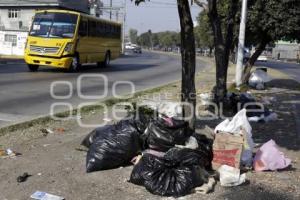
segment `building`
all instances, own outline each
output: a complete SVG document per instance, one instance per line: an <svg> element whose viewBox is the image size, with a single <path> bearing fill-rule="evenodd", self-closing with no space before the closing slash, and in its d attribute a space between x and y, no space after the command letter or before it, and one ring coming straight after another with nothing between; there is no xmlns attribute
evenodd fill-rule
<svg viewBox="0 0 300 200"><path fill-rule="evenodd" d="M295 61L297 60L297 53L300 57L300 44L296 43L289 42L283 41L278 41L273 49L272 54L272 58L277 59L279 58L280 60Z"/></svg>
<svg viewBox="0 0 300 200"><path fill-rule="evenodd" d="M90 13L90 9L96 7L93 5L101 5L100 0L0 0L0 55L9 55L22 56L24 51L25 44L29 29L30 29L32 19L36 10L47 9L64 9L73 10L85 13ZM93 9L93 13L96 15L100 15L100 10Z"/></svg>

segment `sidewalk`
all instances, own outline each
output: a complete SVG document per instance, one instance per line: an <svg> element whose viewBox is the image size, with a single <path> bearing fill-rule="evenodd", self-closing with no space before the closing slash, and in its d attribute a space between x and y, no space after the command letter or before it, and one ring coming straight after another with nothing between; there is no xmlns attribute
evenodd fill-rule
<svg viewBox="0 0 300 200"><path fill-rule="evenodd" d="M22 56L12 56L4 55L0 55L0 64L11 64L20 63L24 63L24 57Z"/></svg>

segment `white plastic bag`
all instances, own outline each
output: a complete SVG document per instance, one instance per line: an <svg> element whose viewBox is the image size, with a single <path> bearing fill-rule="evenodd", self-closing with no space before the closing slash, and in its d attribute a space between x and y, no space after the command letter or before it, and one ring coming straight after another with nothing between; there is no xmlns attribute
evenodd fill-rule
<svg viewBox="0 0 300 200"><path fill-rule="evenodd" d="M272 80L271 78L265 71L261 70L258 70L254 71L251 75L249 79L249 85L252 87L259 89L264 89L264 83L270 82Z"/></svg>
<svg viewBox="0 0 300 200"><path fill-rule="evenodd" d="M215 128L215 131L216 135L219 131L224 132L226 132L236 134L240 134L242 128L246 133L246 139L245 141L241 160L242 164L246 165L247 166L251 166L252 164L252 151L254 147L254 143L252 137L252 128L247 118L246 113L246 109L242 110L236 114L232 120L227 119L221 123Z"/></svg>
<svg viewBox="0 0 300 200"><path fill-rule="evenodd" d="M138 106L145 106L156 111L160 114L162 114L166 116L171 118L174 117L181 117L183 112L182 104L180 102L164 101L159 101L145 100Z"/></svg>
<svg viewBox="0 0 300 200"><path fill-rule="evenodd" d="M244 174L240 175L240 170L227 165L222 165L218 170L218 171L220 175L220 180L221 186L229 187L233 186L237 186L240 185L246 181L246 174Z"/></svg>

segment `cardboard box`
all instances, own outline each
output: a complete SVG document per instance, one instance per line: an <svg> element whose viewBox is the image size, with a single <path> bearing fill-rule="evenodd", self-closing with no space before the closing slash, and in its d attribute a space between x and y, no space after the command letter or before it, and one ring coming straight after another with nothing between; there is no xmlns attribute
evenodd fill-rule
<svg viewBox="0 0 300 200"><path fill-rule="evenodd" d="M242 151L243 151L244 138L244 134L238 135L234 135L230 133L229 133L219 132L221 133L217 133L214 141L213 148L213 157L212 166L214 170L216 170L223 165L227 165L239 169L240 167Z"/></svg>

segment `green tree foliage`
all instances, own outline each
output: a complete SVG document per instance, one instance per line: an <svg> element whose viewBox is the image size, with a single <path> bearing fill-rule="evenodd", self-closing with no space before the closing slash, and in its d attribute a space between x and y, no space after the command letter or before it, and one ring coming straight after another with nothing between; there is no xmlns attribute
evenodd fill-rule
<svg viewBox="0 0 300 200"><path fill-rule="evenodd" d="M196 43L198 48L206 48L213 49L214 47L213 35L209 20L208 16L206 11L202 11L204 12L200 12L197 18L198 26L196 26L195 31L195 35Z"/></svg>
<svg viewBox="0 0 300 200"><path fill-rule="evenodd" d="M141 34L138 38L139 44L143 46L150 47L151 47L151 40L150 40L152 37L153 46L156 47L176 47L180 46L180 34L176 32L170 31L166 31L164 32L152 33L150 36L148 32L146 32Z"/></svg>
<svg viewBox="0 0 300 200"><path fill-rule="evenodd" d="M265 48L267 44L273 43L279 40L293 41L297 40L300 41L300 0L250 0L249 4L247 28L246 37L247 43L256 46L256 50L249 60L246 64L244 71L243 82L246 83L250 75L251 69L257 59L262 52Z"/></svg>
<svg viewBox="0 0 300 200"><path fill-rule="evenodd" d="M137 42L140 46L141 46L150 48L151 46L151 40L149 32L144 32L146 33L142 33L139 37L138 35Z"/></svg>
<svg viewBox="0 0 300 200"><path fill-rule="evenodd" d="M129 35L130 41L131 43L136 44L137 42L138 35L138 31L135 29L130 29L129 31Z"/></svg>

